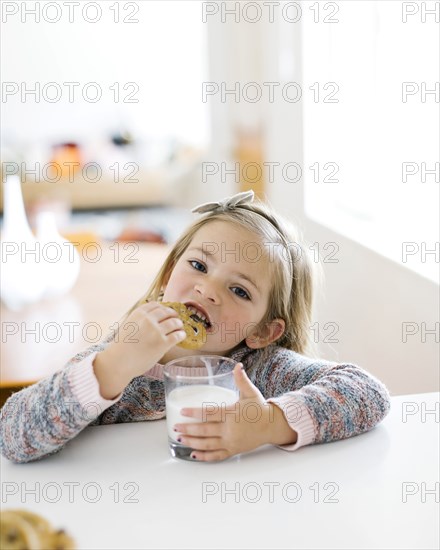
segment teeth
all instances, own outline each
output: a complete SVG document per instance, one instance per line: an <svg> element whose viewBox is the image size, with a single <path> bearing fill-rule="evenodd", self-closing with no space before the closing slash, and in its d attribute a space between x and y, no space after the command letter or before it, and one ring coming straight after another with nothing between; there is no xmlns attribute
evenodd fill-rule
<svg viewBox="0 0 440 550"><path fill-rule="evenodd" d="M191 306L187 306L187 309L193 313L194 313L196 317L197 317L202 321L204 322L206 328L208 328L209 324L209 322L206 317L205 315L204 315L195 308L196 307Z"/></svg>
<svg viewBox="0 0 440 550"><path fill-rule="evenodd" d="M206 329L207 327L208 329L208 323L204 320L200 319L197 315L193 315L192 318L203 323Z"/></svg>

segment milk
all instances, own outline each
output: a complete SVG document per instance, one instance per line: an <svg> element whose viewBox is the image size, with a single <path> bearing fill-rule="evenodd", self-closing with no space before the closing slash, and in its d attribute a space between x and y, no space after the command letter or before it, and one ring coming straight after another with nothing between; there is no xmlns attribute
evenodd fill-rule
<svg viewBox="0 0 440 550"><path fill-rule="evenodd" d="M177 441L178 433L173 430L174 425L178 423L192 423L201 422L198 419L181 415L179 411L183 408L202 408L203 404L210 405L207 411L213 411L216 404L221 411L221 407L232 405L238 401L239 397L238 392L227 388L211 385L189 385L176 388L170 392L166 399L166 413L168 434L171 439Z"/></svg>
<svg viewBox="0 0 440 550"><path fill-rule="evenodd" d="M210 360L203 357L201 357L202 362L203 362L208 373L209 378L208 379L208 384L210 385L214 385L213 375L213 371L212 369Z"/></svg>

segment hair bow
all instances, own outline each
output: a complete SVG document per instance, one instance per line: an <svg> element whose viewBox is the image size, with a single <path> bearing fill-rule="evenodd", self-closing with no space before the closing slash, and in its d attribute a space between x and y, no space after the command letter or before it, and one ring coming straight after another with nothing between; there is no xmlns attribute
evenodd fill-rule
<svg viewBox="0 0 440 550"><path fill-rule="evenodd" d="M254 194L253 189L249 191L241 192L229 197L225 198L220 201L216 202L204 203L192 209L191 212L196 213L214 212L227 210L232 209L242 204L252 202L254 198Z"/></svg>

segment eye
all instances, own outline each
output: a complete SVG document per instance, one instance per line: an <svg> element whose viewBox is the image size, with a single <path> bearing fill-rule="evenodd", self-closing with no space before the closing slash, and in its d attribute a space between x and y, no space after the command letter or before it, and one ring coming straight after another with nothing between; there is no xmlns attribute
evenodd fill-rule
<svg viewBox="0 0 440 550"><path fill-rule="evenodd" d="M241 288L239 287L231 287L237 289L245 294L243 295L241 295L234 292L234 294L235 294L241 298L243 298L249 300L250 300L250 298L247 292Z"/></svg>
<svg viewBox="0 0 440 550"><path fill-rule="evenodd" d="M199 269L198 268L193 266L193 264L198 264L198 265L203 267L205 270L205 266L202 263L195 260L192 260L188 262L193 268L199 271L201 270Z"/></svg>

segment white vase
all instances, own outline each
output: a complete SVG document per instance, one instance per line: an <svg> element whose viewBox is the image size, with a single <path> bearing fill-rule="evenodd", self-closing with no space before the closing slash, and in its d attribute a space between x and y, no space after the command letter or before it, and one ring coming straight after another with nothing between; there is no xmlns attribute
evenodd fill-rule
<svg viewBox="0 0 440 550"><path fill-rule="evenodd" d="M31 230L25 212L20 180L18 176L10 176L3 183L3 206L4 212L0 251L1 272L0 277L1 299L8 308L17 312L27 305L38 301L42 296L46 287L45 275L46 271L41 259L38 243Z"/></svg>
<svg viewBox="0 0 440 550"><path fill-rule="evenodd" d="M57 297L65 294L73 287L78 278L80 270L80 257L75 247L71 242L60 235L57 229L56 224L55 213L48 211L43 211L37 214L36 221L36 234L41 250L42 260L46 270L46 287L43 297L44 299Z"/></svg>

